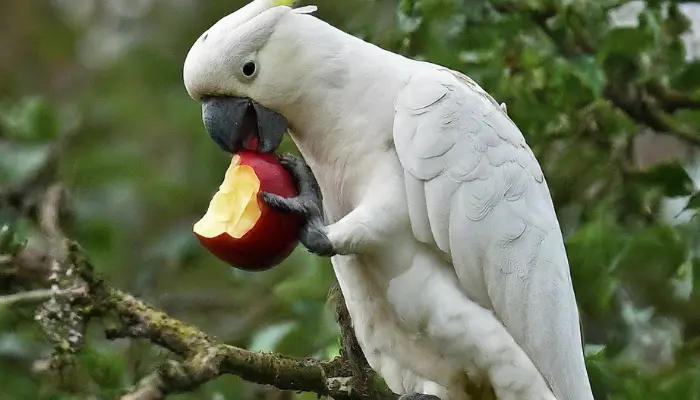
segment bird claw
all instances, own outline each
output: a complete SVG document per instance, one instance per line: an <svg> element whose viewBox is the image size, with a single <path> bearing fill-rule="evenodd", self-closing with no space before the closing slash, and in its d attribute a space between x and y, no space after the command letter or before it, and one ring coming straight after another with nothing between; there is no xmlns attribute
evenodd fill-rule
<svg viewBox="0 0 700 400"><path fill-rule="evenodd" d="M331 257L337 254L325 231L325 227L322 222L319 224L307 223L305 229L302 229L300 240L303 245L311 252L319 256L326 257Z"/></svg>
<svg viewBox="0 0 700 400"><path fill-rule="evenodd" d="M317 182L310 168L302 158L288 154L278 155L280 163L291 175L298 192L297 197L286 198L267 192L260 193L262 200L272 208L281 212L294 213L303 217L305 222L300 233L300 242L312 253L326 257L330 257L336 254L335 250L326 233L322 209L322 195Z"/></svg>

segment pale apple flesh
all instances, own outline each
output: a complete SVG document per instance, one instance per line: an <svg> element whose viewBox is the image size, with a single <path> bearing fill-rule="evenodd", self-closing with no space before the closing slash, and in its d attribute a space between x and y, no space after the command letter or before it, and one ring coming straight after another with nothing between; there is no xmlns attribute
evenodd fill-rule
<svg viewBox="0 0 700 400"><path fill-rule="evenodd" d="M242 237L253 228L263 213L258 202L258 193L260 189L260 182L253 168L247 165L240 165L241 160L238 155L234 155L217 193L213 196L206 213L193 227L194 233L206 238L213 238L225 233L233 238L238 239Z"/></svg>

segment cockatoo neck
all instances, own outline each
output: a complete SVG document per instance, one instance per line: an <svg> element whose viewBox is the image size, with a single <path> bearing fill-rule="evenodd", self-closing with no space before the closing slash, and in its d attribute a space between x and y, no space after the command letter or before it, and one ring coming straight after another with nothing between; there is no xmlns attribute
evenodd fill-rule
<svg viewBox="0 0 700 400"><path fill-rule="evenodd" d="M293 139L314 171L342 162L360 163L373 156L378 149L385 151L392 136L394 101L398 93L408 80L416 62L387 51L344 32L314 17L306 15L294 15L279 22L274 35L288 35L290 44L294 49L294 68L302 68L303 74L290 74L299 80L295 84L299 89L291 96L291 100L281 108L281 112L288 120ZM337 184L344 177L334 177ZM347 167L338 170L348 172Z"/></svg>

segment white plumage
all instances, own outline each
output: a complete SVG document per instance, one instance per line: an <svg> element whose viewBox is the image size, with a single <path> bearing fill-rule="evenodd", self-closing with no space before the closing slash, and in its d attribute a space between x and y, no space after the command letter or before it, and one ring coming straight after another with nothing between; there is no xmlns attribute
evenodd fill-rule
<svg viewBox="0 0 700 400"><path fill-rule="evenodd" d="M501 106L468 77L433 64L407 59L347 34L314 17L283 7L249 7L247 13L222 19L197 40L184 63L184 80L189 94L196 99L208 95L244 95L281 114L288 120L291 136L319 182L328 223L325 232L337 254L331 260L350 313L358 340L371 366L381 374L394 392L435 394L443 400L466 400L465 379L488 379L501 400L555 399L592 400L583 358L578 315L563 240L543 173L522 135ZM260 69L256 78L248 81L235 75L241 60L255 60ZM271 4L270 0L255 0L255 5Z"/></svg>
<svg viewBox="0 0 700 400"><path fill-rule="evenodd" d="M394 135L398 157L406 171L406 195L413 233L420 241L444 252L453 265L460 283L470 298L495 313L518 343L531 357L560 399L579 398L572 394L591 392L587 380L577 378L586 376L581 350L579 322L563 240L549 192L540 167L520 131L496 102L473 81L461 74L443 68L414 75L397 99Z"/></svg>

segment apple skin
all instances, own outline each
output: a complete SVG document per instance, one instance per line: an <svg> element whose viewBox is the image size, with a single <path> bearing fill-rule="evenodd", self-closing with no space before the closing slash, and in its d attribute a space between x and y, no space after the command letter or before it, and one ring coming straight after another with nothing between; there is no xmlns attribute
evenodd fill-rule
<svg viewBox="0 0 700 400"><path fill-rule="evenodd" d="M291 254L299 242L299 234L304 220L299 216L291 213L282 213L271 208L258 196L257 201L261 211L261 216L252 228L240 238L235 238L226 233L211 238L203 237L194 232L201 244L216 257L234 267L246 271L265 271L279 264ZM260 191L272 193L287 198L296 196L298 192L290 174L273 154L258 152L244 149L236 153L240 158L240 165L247 165L253 168L260 182Z"/></svg>

